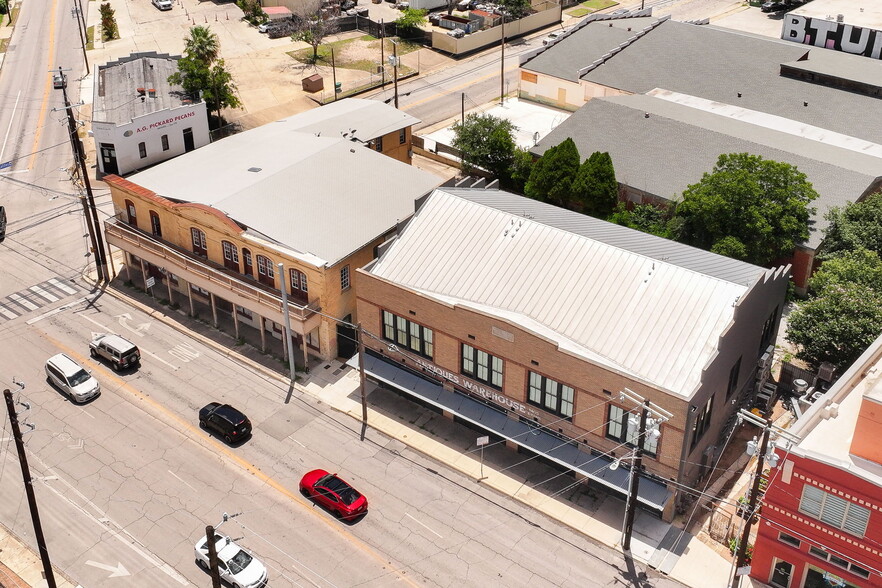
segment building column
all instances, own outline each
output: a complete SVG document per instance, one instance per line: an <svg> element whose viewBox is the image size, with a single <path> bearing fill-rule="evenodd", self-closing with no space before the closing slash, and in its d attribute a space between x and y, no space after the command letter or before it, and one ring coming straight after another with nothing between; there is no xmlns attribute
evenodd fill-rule
<svg viewBox="0 0 882 588"><path fill-rule="evenodd" d="M145 265L143 258L139 259L143 282L145 290L150 294L151 298L153 298L152 288L148 288L147 283L147 277Z"/></svg>
<svg viewBox="0 0 882 588"><path fill-rule="evenodd" d="M172 275L171 272L167 272L166 276L166 280L168 293L168 297L170 306L174 304L174 300L172 291L171 278Z"/></svg>
<svg viewBox="0 0 882 588"><path fill-rule="evenodd" d="M288 339L289 333L287 328L282 327L282 332L283 358L288 358ZM293 366L289 366L290 370Z"/></svg>
<svg viewBox="0 0 882 588"><path fill-rule="evenodd" d="M258 315L259 319L259 326L261 337L261 351L266 354L266 347L265 320L262 315Z"/></svg>
<svg viewBox="0 0 882 588"><path fill-rule="evenodd" d="M302 338L302 346L304 362L304 369L306 373L309 373L307 342L305 334Z"/></svg>
<svg viewBox="0 0 882 588"><path fill-rule="evenodd" d="M215 328L218 328L217 309L216 311L215 297L213 293L209 292L212 313L213 319L213 324Z"/></svg>
<svg viewBox="0 0 882 588"><path fill-rule="evenodd" d="M234 322L235 336L238 342L239 336L239 325L237 308L235 304L233 304L233 318Z"/></svg>
<svg viewBox="0 0 882 588"><path fill-rule="evenodd" d="M187 289L189 301L190 309L190 317L195 317L196 316L191 284L187 281Z"/></svg>

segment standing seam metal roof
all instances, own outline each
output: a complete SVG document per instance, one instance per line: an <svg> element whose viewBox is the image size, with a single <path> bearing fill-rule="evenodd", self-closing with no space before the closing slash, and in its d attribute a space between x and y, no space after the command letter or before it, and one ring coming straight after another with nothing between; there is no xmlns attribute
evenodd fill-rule
<svg viewBox="0 0 882 588"><path fill-rule="evenodd" d="M730 277L753 277L745 283L738 283L630 250L552 225L556 216L549 211L541 220L510 212L520 199L526 207L531 201L499 191L436 189L412 219L402 234L369 270L374 275L448 303L465 306L507 320L557 343L561 349L627 374L677 395L689 397L699 385L703 368L716 352L719 337L732 321L737 300L768 271L746 264ZM683 252L678 260L699 267L699 258L714 256L702 251L692 258ZM575 220L564 214L559 217L577 226Z"/></svg>

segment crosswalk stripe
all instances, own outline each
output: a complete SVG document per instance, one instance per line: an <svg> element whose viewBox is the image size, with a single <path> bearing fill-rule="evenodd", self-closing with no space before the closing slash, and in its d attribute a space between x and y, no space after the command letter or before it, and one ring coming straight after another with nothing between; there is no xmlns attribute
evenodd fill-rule
<svg viewBox="0 0 882 588"><path fill-rule="evenodd" d="M13 312L2 306L0 306L0 314L4 315L5 316L9 319L13 319L18 317L19 315Z"/></svg>
<svg viewBox="0 0 882 588"><path fill-rule="evenodd" d="M35 310L40 307L32 303L26 299L22 297L17 294L9 294L8 298L18 304L30 310Z"/></svg>
<svg viewBox="0 0 882 588"><path fill-rule="evenodd" d="M50 302L54 302L60 299L42 288L38 286L33 286L29 288L29 290L42 297L46 299Z"/></svg>
<svg viewBox="0 0 882 588"><path fill-rule="evenodd" d="M76 289L72 288L55 278L52 278L47 281L55 287L69 294L74 294L78 291Z"/></svg>

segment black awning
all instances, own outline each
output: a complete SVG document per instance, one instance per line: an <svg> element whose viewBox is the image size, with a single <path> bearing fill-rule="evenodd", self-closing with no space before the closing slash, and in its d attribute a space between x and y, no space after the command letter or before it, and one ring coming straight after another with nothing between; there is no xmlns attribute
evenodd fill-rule
<svg viewBox="0 0 882 588"><path fill-rule="evenodd" d="M510 418L498 410L465 395L446 390L439 384L372 353L365 353L365 372L372 378L416 397L421 400L457 416L510 441L609 488L618 493L627 495L630 471L623 468L613 470L608 467L613 460L605 456L592 454L540 428ZM638 492L638 501L648 507L662 512L672 495L665 485L642 475ZM359 364L357 355L348 360L347 365L358 368Z"/></svg>

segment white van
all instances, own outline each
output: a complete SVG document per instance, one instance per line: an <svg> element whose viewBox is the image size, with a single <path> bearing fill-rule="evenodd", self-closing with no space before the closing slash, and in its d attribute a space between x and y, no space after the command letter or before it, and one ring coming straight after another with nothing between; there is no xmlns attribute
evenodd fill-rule
<svg viewBox="0 0 882 588"><path fill-rule="evenodd" d="M100 391L99 383L94 377L75 361L65 354L61 353L49 358L44 366L47 376L47 381L61 390L74 402L82 403L99 395Z"/></svg>

